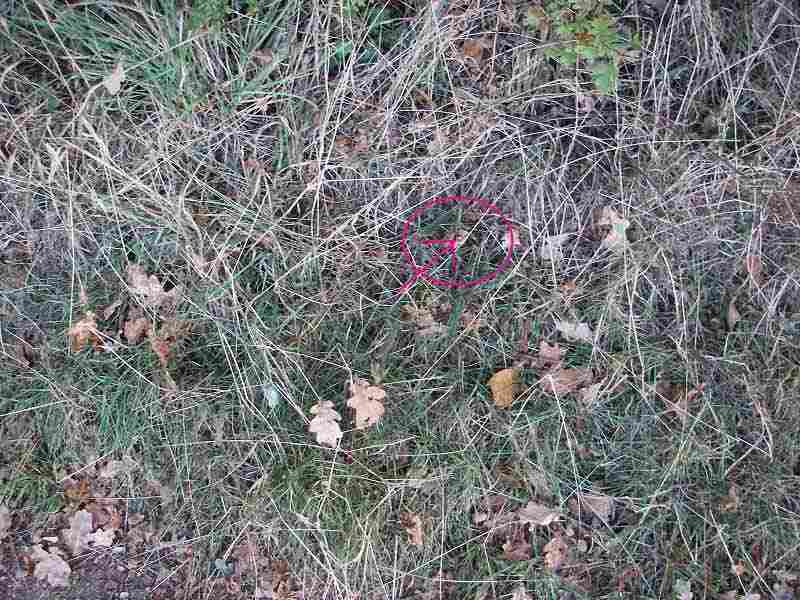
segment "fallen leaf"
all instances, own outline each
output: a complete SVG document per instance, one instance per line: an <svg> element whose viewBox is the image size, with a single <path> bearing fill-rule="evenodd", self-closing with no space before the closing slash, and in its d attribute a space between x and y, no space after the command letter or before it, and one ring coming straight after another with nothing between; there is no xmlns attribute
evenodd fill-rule
<svg viewBox="0 0 800 600"><path fill-rule="evenodd" d="M557 396L562 396L573 392L580 387L592 383L593 375L591 369L585 368L565 368L557 367L547 372L540 381L543 389L547 392Z"/></svg>
<svg viewBox="0 0 800 600"><path fill-rule="evenodd" d="M544 546L543 550L545 566L550 570L556 572L562 567L568 556L568 548L561 535L556 535Z"/></svg>
<svg viewBox="0 0 800 600"><path fill-rule="evenodd" d="M502 558L506 560L519 561L523 561L530 560L532 547L525 537L524 532L520 535L515 535L506 539L506 540L502 546L503 551Z"/></svg>
<svg viewBox="0 0 800 600"><path fill-rule="evenodd" d="M311 407L310 412L316 416L310 421L308 429L310 433L315 434L318 443L324 445L331 447L336 447L343 434L337 421L341 419L340 414L333 409L334 403L329 401L322 401Z"/></svg>
<svg viewBox="0 0 800 600"><path fill-rule="evenodd" d="M539 255L541 259L556 262L560 262L564 257L562 246L572 234L566 233L568 234L562 234L550 236L545 238L539 251Z"/></svg>
<svg viewBox="0 0 800 600"><path fill-rule="evenodd" d="M11 514L8 508L4 505L0 505L0 541L6 538L11 527L12 522L11 518Z"/></svg>
<svg viewBox="0 0 800 600"><path fill-rule="evenodd" d="M66 561L58 555L56 550L52 553L43 550L42 546L37 544L32 547L31 560L36 563L33 574L38 580L46 580L52 587L68 587L71 569Z"/></svg>
<svg viewBox="0 0 800 600"><path fill-rule="evenodd" d="M127 475L139 468L139 464L126 454L120 461L114 460L109 461L99 472L99 477L109 479L119 475Z"/></svg>
<svg viewBox="0 0 800 600"><path fill-rule="evenodd" d="M125 72L121 62L118 62L113 71L103 79L102 83L110 95L115 95L120 91L122 82L125 81Z"/></svg>
<svg viewBox="0 0 800 600"><path fill-rule="evenodd" d="M490 388L495 406L499 408L508 408L513 402L516 391L518 376L518 370L515 368L506 368L497 372L489 379L488 384Z"/></svg>
<svg viewBox="0 0 800 600"><path fill-rule="evenodd" d="M173 309L182 291L182 286L176 286L167 293L155 275L148 275L144 268L140 264L133 263L127 267L128 284L133 294L141 299L144 304L150 308L170 310Z"/></svg>
<svg viewBox="0 0 800 600"><path fill-rule="evenodd" d="M88 548L88 537L92 530L92 524L93 518L90 512L83 510L78 510L69 521L70 525L69 529L62 529L61 534L65 544L74 556L78 555L84 550Z"/></svg>
<svg viewBox="0 0 800 600"><path fill-rule="evenodd" d="M85 345L91 342L93 346L99 344L99 334L95 318L95 314L91 311L87 311L82 319L78 321L67 331L67 335L70 339L70 345L72 352L78 352Z"/></svg>
<svg viewBox="0 0 800 600"><path fill-rule="evenodd" d="M356 411L355 418L355 425L356 429L364 429L369 426L377 424L385 412L385 408L381 401L385 399L386 395L385 391L381 388L370 384L367 380L357 379L350 383L350 392L352 395L347 401L347 406L352 408Z"/></svg>
<svg viewBox="0 0 800 600"><path fill-rule="evenodd" d="M601 246L618 253L624 252L627 248L629 244L626 232L630 225L629 221L623 218L612 208L607 206L602 209L601 215L597 222L597 226L608 226L610 229L601 242Z"/></svg>
<svg viewBox="0 0 800 600"><path fill-rule="evenodd" d="M130 344L137 344L144 336L148 334L150 327L150 320L144 316L125 322L123 326L123 334L126 340Z"/></svg>
<svg viewBox="0 0 800 600"><path fill-rule="evenodd" d="M594 338L594 334L586 322L555 321L555 328L569 341L578 341L592 343Z"/></svg>
<svg viewBox="0 0 800 600"><path fill-rule="evenodd" d="M737 323L741 320L741 315L738 310L735 304L735 299L732 299L729 303L726 318L728 329L732 331L735 327Z"/></svg>
<svg viewBox="0 0 800 600"><path fill-rule="evenodd" d="M752 254L748 254L745 258L744 263L746 272L747 272L752 283L759 287L760 287L764 284L763 267L762 261L760 255Z"/></svg>
<svg viewBox="0 0 800 600"><path fill-rule="evenodd" d="M516 512L520 521L529 525L531 530L537 526L547 526L559 520L562 515L560 511L552 509L537 503L530 501Z"/></svg>
<svg viewBox="0 0 800 600"><path fill-rule="evenodd" d="M400 521L402 526L408 535L408 540L411 545L418 546L423 546L423 525L421 517L415 513L407 512L400 513Z"/></svg>
<svg viewBox="0 0 800 600"><path fill-rule="evenodd" d="M523 585L519 585L514 591L512 595L512 600L534 600L533 598Z"/></svg>

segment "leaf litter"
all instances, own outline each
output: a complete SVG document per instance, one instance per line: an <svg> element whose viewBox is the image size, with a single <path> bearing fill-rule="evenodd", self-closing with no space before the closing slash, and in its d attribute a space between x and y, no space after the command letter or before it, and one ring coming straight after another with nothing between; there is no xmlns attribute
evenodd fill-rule
<svg viewBox="0 0 800 600"><path fill-rule="evenodd" d="M316 416L310 420L308 428L309 432L315 434L316 439L319 444L331 447L336 447L343 434L341 429L337 421L341 420L341 416L338 412L334 410L334 403L330 401L322 401L311 407L310 412Z"/></svg>
<svg viewBox="0 0 800 600"><path fill-rule="evenodd" d="M30 555L31 560L36 563L33 574L36 579L45 580L53 587L68 587L71 569L68 563L61 557L61 553L59 549L55 548L51 551L45 551L41 545L37 544L32 546L32 551Z"/></svg>
<svg viewBox="0 0 800 600"><path fill-rule="evenodd" d="M490 378L488 382L495 406L499 408L508 408L513 402L515 396L518 383L519 371L517 368L506 368L497 372Z"/></svg>
<svg viewBox="0 0 800 600"><path fill-rule="evenodd" d="M385 412L385 408L381 401L385 399L386 393L381 387L370 384L368 381L361 379L355 379L350 385L350 392L352 395L347 401L347 406L355 409L355 425L356 429L364 429L378 423Z"/></svg>

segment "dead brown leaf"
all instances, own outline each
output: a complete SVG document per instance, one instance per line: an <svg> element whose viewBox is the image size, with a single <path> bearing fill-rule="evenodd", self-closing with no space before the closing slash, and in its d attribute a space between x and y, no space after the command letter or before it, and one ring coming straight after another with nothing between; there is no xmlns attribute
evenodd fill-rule
<svg viewBox="0 0 800 600"><path fill-rule="evenodd" d="M355 425L356 429L364 429L369 426L377 424L385 412L385 408L381 401L385 399L386 395L385 391L379 386L371 385L368 381L356 378L350 385L350 392L352 395L347 401L347 406L355 409Z"/></svg>
<svg viewBox="0 0 800 600"><path fill-rule="evenodd" d="M70 345L72 352L77 352L89 343L96 347L100 344L100 336L95 318L95 314L91 311L87 311L82 319L74 323L72 327L68 330L67 335L70 339Z"/></svg>
<svg viewBox="0 0 800 600"><path fill-rule="evenodd" d="M518 379L518 369L514 368L506 368L497 372L489 379L488 384L490 388L495 406L499 408L508 408L513 402L516 391Z"/></svg>
<svg viewBox="0 0 800 600"><path fill-rule="evenodd" d="M560 511L552 509L532 501L529 501L526 505L517 511L517 516L522 523L528 524L531 530L537 526L547 526L559 520L562 515Z"/></svg>
<svg viewBox="0 0 800 600"><path fill-rule="evenodd" d="M578 501L573 506L573 511L577 515L584 511L596 517L603 523L608 524L614 515L616 504L614 498L601 494L578 494Z"/></svg>
<svg viewBox="0 0 800 600"><path fill-rule="evenodd" d="M340 414L333 409L335 403L328 401L322 401L311 407L310 412L316 416L310 422L308 428L309 432L314 434L319 444L331 447L336 447L343 434L337 421L341 420Z"/></svg>
<svg viewBox="0 0 800 600"><path fill-rule="evenodd" d="M560 535L556 535L544 546L543 550L545 566L551 571L556 572L562 567L568 556L568 546Z"/></svg>
<svg viewBox="0 0 800 600"><path fill-rule="evenodd" d="M444 334L447 330L446 326L435 319L431 309L424 307L418 307L411 305L403 305L402 310L408 320L412 321L416 324L417 330L417 335L424 337Z"/></svg>
<svg viewBox="0 0 800 600"><path fill-rule="evenodd" d="M72 479L68 479L64 484L64 494L66 499L72 504L79 504L88 499L90 491L88 479L81 479L79 482Z"/></svg>
<svg viewBox="0 0 800 600"><path fill-rule="evenodd" d="M423 546L423 525L421 517L417 514L409 512L404 512L400 514L400 521L402 526L408 535L408 540L411 545L418 546Z"/></svg>
<svg viewBox="0 0 800 600"><path fill-rule="evenodd" d="M594 378L591 369L585 368L567 368L557 367L547 372L540 381L543 390L554 395L559 396L565 395L573 392L582 386L590 384Z"/></svg>
<svg viewBox="0 0 800 600"><path fill-rule="evenodd" d="M736 485L732 484L727 495L722 498L720 504L720 510L723 512L733 512L737 511L740 505L740 498L739 498Z"/></svg>
<svg viewBox="0 0 800 600"><path fill-rule="evenodd" d="M32 561L36 563L33 574L38 580L46 580L52 587L68 587L71 570L68 564L58 553L58 549L54 549L50 552L44 550L41 545L37 544L32 547L32 551L30 557Z"/></svg>

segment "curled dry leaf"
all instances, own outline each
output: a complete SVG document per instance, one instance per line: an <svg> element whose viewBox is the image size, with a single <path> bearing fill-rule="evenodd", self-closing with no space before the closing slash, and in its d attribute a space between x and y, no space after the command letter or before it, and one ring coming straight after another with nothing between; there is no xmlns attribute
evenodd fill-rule
<svg viewBox="0 0 800 600"><path fill-rule="evenodd" d="M33 574L38 580L46 580L52 587L68 587L71 569L66 561L59 554L56 548L52 553L44 550L41 545L37 545L32 546L31 560L36 563Z"/></svg>
<svg viewBox="0 0 800 600"><path fill-rule="evenodd" d="M69 529L62 529L61 533L63 541L74 557L84 550L88 548L89 536L92 530L93 518L90 512L83 510L79 510L73 515L69 521L70 525Z"/></svg>
<svg viewBox="0 0 800 600"><path fill-rule="evenodd" d="M0 505L0 542L7 537L9 531L12 523L11 518L11 514L8 508L4 505Z"/></svg>
<svg viewBox="0 0 800 600"><path fill-rule="evenodd" d="M310 412L316 416L310 422L308 428L309 432L315 434L316 439L319 444L331 447L336 447L343 434L337 421L341 420L340 414L333 409L333 402L327 401L323 401L311 407Z"/></svg>
<svg viewBox="0 0 800 600"><path fill-rule="evenodd" d="M418 546L423 546L423 525L421 517L417 514L409 512L404 512L400 514L400 521L402 526L408 535L408 541L411 545Z"/></svg>
<svg viewBox="0 0 800 600"><path fill-rule="evenodd" d="M551 571L556 572L561 568L567 559L568 555L568 547L564 540L560 535L556 535L543 547L544 560L545 566Z"/></svg>
<svg viewBox="0 0 800 600"><path fill-rule="evenodd" d="M588 324L584 322L555 321L555 323L556 328L568 341L578 341L592 343L594 338L594 334Z"/></svg>
<svg viewBox="0 0 800 600"><path fill-rule="evenodd" d="M355 427L358 429L363 429L369 426L377 424L385 412L385 408L381 401L385 399L386 395L385 391L381 388L371 384L367 381L362 379L357 379L350 384L350 391L352 395L347 401L347 406L352 408L356 411L355 418Z"/></svg>
<svg viewBox="0 0 800 600"><path fill-rule="evenodd" d="M562 515L560 511L552 509L540 504L531 501L517 511L517 515L520 521L529 525L531 530L537 526L547 526L560 519Z"/></svg>
<svg viewBox="0 0 800 600"><path fill-rule="evenodd" d="M547 372L540 381L543 390L554 395L559 396L565 395L573 392L580 387L590 384L594 378L591 369L585 368L565 368L557 367Z"/></svg>
<svg viewBox="0 0 800 600"><path fill-rule="evenodd" d="M614 498L601 494L579 494L578 500L575 504L575 513L587 512L596 517L604 523L608 524L614 515L616 504Z"/></svg>
<svg viewBox="0 0 800 600"><path fill-rule="evenodd" d="M540 258L547 261L560 262L564 257L562 246L569 238L571 234L567 233L568 234L562 234L550 236L545 238L539 251Z"/></svg>
<svg viewBox="0 0 800 600"><path fill-rule="evenodd" d="M74 323L72 327L67 331L67 335L70 339L70 346L72 351L76 352L83 348L88 342L95 346L99 345L99 335L95 315L92 311L87 311L82 319Z"/></svg>
<svg viewBox="0 0 800 600"><path fill-rule="evenodd" d="M497 372L489 379L488 384L490 388L495 406L499 408L506 408L512 405L515 396L518 378L518 369L514 368L506 368Z"/></svg>

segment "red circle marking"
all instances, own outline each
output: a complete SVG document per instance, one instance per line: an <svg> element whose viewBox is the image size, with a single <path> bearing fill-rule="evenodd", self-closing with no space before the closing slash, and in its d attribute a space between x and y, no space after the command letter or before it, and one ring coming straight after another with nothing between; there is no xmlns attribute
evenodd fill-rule
<svg viewBox="0 0 800 600"><path fill-rule="evenodd" d="M493 279L506 268L512 259L515 238L512 223L500 210L496 205L480 198L476 198L457 195L450 195L434 198L415 210L404 222L401 244L402 252L406 261L410 264L414 272L412 279L403 286L404 288L418 278L422 278L433 285L451 288L461 288L477 286ZM437 278L427 275L425 266L417 266L412 255L407 243L412 222L418 218L426 211L434 207L452 203L473 204L478 206L485 211L493 214L499 218L505 227L508 244L507 252L500 264L493 270L473 280L448 280Z"/></svg>

